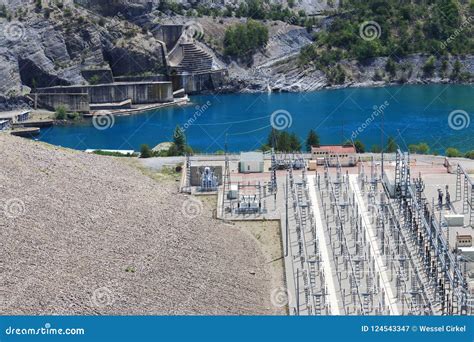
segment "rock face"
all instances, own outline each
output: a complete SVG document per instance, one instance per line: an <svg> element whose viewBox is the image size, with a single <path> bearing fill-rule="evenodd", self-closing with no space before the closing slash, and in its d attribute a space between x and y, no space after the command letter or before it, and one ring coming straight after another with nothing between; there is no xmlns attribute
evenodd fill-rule
<svg viewBox="0 0 474 342"><path fill-rule="evenodd" d="M437 61L435 74L431 76L424 75L422 69L429 56L423 55L416 55L408 56L397 61L398 69L395 75L391 75L384 69L389 57L382 57L374 58L362 64L354 60L345 60L340 63L346 74L346 80L341 84L336 84L331 82L323 71L309 68L302 68L298 67L297 53L285 58L277 59L249 69L232 64L229 73L231 77L228 87L228 91L253 92L272 91L295 92L318 90L324 88L381 86L388 84L399 84L448 83L452 82L449 77L456 59L460 61L462 66L462 72L474 73L474 56L452 57L448 59L447 68L444 74L440 74L441 62Z"/></svg>
<svg viewBox="0 0 474 342"><path fill-rule="evenodd" d="M0 62L2 66L0 70L0 94L11 96L21 95L24 85L31 88L60 85L87 84L80 71L92 68L111 68L115 75L131 75L162 70L165 65L162 44L152 36L142 34L140 28L126 21L115 18L105 19L81 8L69 7L49 9L49 18L45 18L45 10L39 11L30 6L27 13L20 18L9 21L0 18L0 51Z"/></svg>
<svg viewBox="0 0 474 342"><path fill-rule="evenodd" d="M160 5L160 0L103 0L99 1L93 0L74 0L75 3L100 13L106 16L111 16L121 14L129 18L148 13ZM309 14L317 14L321 12L338 8L341 0L298 0L293 2L292 9L297 11L302 10ZM184 8L188 9L192 7L196 8L198 5L210 8L224 9L227 5L233 8L238 8L240 4L245 3L247 0L222 0L218 1L212 0L176 0L172 2L181 4ZM272 0L271 4L280 4L284 8L288 6L288 0Z"/></svg>
<svg viewBox="0 0 474 342"><path fill-rule="evenodd" d="M102 14L106 16L113 16L119 14L123 15L130 18L136 16L141 15L152 10L152 8L159 4L159 0L103 0L99 1L95 0L74 0L74 3Z"/></svg>

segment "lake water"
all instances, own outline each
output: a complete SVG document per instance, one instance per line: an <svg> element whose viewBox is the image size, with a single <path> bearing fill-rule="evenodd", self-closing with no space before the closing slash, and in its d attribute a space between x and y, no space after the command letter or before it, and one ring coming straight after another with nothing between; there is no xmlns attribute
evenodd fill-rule
<svg viewBox="0 0 474 342"><path fill-rule="evenodd" d="M382 117L384 137L393 136L401 148L406 149L411 143L426 142L434 150L443 153L447 147L456 147L463 151L474 150L474 123L469 122L474 112L474 87L469 85L407 85L381 88L354 88L335 90L325 90L309 93L235 94L221 94L213 96L191 96L192 104L187 106L162 109L138 115L116 117L111 128L99 130L89 121L79 125L57 126L42 130L39 140L66 147L82 150L90 148L111 149L130 149L139 150L140 144L147 144L152 147L163 141L170 141L177 125L184 128L189 145L202 152L212 152L224 149L226 139L229 151L252 150L257 149L266 141L272 125L298 134L303 142L310 128L314 128L321 138L321 144L337 144L352 138L360 139L369 150L372 144L380 145Z"/></svg>

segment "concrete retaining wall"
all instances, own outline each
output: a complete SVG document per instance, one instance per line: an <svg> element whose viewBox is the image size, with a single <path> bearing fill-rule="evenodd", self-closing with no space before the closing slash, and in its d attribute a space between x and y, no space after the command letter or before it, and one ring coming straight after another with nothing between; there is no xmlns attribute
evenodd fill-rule
<svg viewBox="0 0 474 342"><path fill-rule="evenodd" d="M114 77L114 81L117 82L164 82L169 81L169 78L165 75L151 75L149 76L118 76Z"/></svg>
<svg viewBox="0 0 474 342"><path fill-rule="evenodd" d="M215 90L221 87L224 83L225 78L227 74L227 70L217 70L209 72L196 74L179 74L171 76L171 80L173 84L173 90L184 88L186 93L189 94L205 92Z"/></svg>
<svg viewBox="0 0 474 342"><path fill-rule="evenodd" d="M181 36L184 28L183 25L163 25L158 28L158 29L155 34L155 37L159 40L165 43L167 50L170 51L176 44L178 40Z"/></svg>
<svg viewBox="0 0 474 342"><path fill-rule="evenodd" d="M121 102L131 98L133 104L143 104L169 102L173 101L173 92L171 82L144 82L140 83L117 83L101 85L79 86L54 87L37 89L37 93L54 93L69 94L88 93L90 103L104 103Z"/></svg>
<svg viewBox="0 0 474 342"><path fill-rule="evenodd" d="M41 94L34 94L34 98L37 106L46 108L50 110L56 110L60 105L64 106L68 111L73 112L89 112L89 98L87 93L73 93L69 94L61 93L43 93Z"/></svg>

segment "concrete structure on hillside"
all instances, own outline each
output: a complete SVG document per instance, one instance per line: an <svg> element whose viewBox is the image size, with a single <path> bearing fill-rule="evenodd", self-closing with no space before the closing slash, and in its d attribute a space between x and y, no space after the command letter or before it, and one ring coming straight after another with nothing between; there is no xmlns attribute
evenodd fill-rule
<svg viewBox="0 0 474 342"><path fill-rule="evenodd" d="M133 105L141 104L164 103L173 101L173 91L171 82L117 82L115 83L94 85L74 86L60 86L44 88L38 88L32 95L36 107L38 105L54 110L61 105L65 106L70 111L85 112L89 112L91 104L108 104L119 103L130 100Z"/></svg>
<svg viewBox="0 0 474 342"><path fill-rule="evenodd" d="M334 145L323 145L319 147L311 147L312 160L316 160L318 165L323 165L326 159L331 167L336 166L339 162L341 166L355 166L357 163L357 154L356 150L354 146Z"/></svg>
<svg viewBox="0 0 474 342"><path fill-rule="evenodd" d="M210 91L217 89L223 86L227 70L219 67L216 63L211 53L194 41L196 35L201 34L199 25L162 25L154 31L155 37L165 43L168 52L166 59L170 77L174 90L184 88L188 94Z"/></svg>
<svg viewBox="0 0 474 342"><path fill-rule="evenodd" d="M13 124L19 123L27 121L30 117L30 110L14 110L16 111L0 112L0 120L3 121L7 121L7 123L4 123L4 128Z"/></svg>
<svg viewBox="0 0 474 342"><path fill-rule="evenodd" d="M0 119L0 131L7 129L10 125L10 120Z"/></svg>
<svg viewBox="0 0 474 342"><path fill-rule="evenodd" d="M242 152L240 155L239 169L241 173L260 173L264 171L264 156L262 152Z"/></svg>

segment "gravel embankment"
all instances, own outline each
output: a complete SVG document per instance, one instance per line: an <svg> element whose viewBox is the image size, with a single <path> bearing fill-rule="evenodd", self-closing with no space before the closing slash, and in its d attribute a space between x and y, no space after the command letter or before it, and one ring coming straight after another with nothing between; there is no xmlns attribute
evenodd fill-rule
<svg viewBox="0 0 474 342"><path fill-rule="evenodd" d="M0 314L234 314L271 314L277 312L270 302L271 291L270 276L265 260L255 241L248 235L237 229L213 220L208 207L177 193L175 184L168 182L158 182L144 175L138 170L114 158L96 156L0 134ZM194 207L202 212L196 217L191 218Z"/></svg>

